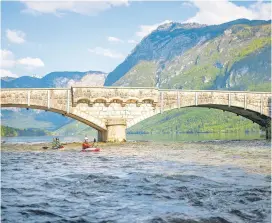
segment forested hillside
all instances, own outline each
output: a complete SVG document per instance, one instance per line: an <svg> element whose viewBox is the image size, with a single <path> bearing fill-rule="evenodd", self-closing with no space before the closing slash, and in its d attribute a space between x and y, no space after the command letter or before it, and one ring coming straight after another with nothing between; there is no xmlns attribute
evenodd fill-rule
<svg viewBox="0 0 272 223"><path fill-rule="evenodd" d="M6 126L2 126L1 124L1 136L4 137L24 136L40 136L49 135L49 132L39 129L32 129L34 128L26 129L22 129L14 128Z"/></svg>

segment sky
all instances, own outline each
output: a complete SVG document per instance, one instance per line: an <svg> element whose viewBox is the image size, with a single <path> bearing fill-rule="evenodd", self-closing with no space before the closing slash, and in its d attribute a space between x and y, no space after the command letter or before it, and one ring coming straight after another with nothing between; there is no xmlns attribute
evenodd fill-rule
<svg viewBox="0 0 272 223"><path fill-rule="evenodd" d="M241 18L271 20L271 3L267 1L230 1L226 0L214 1L130 1L126 0L112 1L22 1L1 1L1 8L1 77L6 76L16 77L33 75L41 77L53 71L87 71L92 70L110 72L123 62L141 40L160 25L171 21L184 23L193 22L204 24L219 24Z"/></svg>

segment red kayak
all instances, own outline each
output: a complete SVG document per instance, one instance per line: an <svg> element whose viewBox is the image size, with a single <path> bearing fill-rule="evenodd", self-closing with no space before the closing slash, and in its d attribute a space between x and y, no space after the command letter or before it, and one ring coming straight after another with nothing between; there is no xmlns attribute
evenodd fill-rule
<svg viewBox="0 0 272 223"><path fill-rule="evenodd" d="M87 149L82 149L81 152L99 152L100 150L100 148L85 148Z"/></svg>

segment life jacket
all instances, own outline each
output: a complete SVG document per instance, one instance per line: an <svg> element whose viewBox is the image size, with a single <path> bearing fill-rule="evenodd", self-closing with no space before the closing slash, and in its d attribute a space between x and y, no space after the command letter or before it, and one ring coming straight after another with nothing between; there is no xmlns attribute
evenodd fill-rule
<svg viewBox="0 0 272 223"><path fill-rule="evenodd" d="M85 149L90 147L90 144L85 142L82 144L82 148Z"/></svg>

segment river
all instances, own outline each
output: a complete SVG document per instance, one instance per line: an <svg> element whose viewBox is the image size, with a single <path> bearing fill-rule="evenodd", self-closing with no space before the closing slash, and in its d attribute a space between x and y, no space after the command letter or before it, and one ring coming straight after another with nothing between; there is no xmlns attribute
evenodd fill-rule
<svg viewBox="0 0 272 223"><path fill-rule="evenodd" d="M1 206L2 222L109 222L132 223L136 222L159 223L169 222L196 223L200 222L209 223L247 222L251 223L271 222L271 201L270 174L246 169L235 164L244 161L255 168L256 162L265 163L270 162L270 145L262 140L252 141L218 141L206 143L171 143L167 142L149 143L130 143L115 147L105 146L100 153L80 153L76 150L56 151L51 150L45 151L41 150L33 151L25 149L19 144L6 146L1 152L1 185L2 201Z"/></svg>

